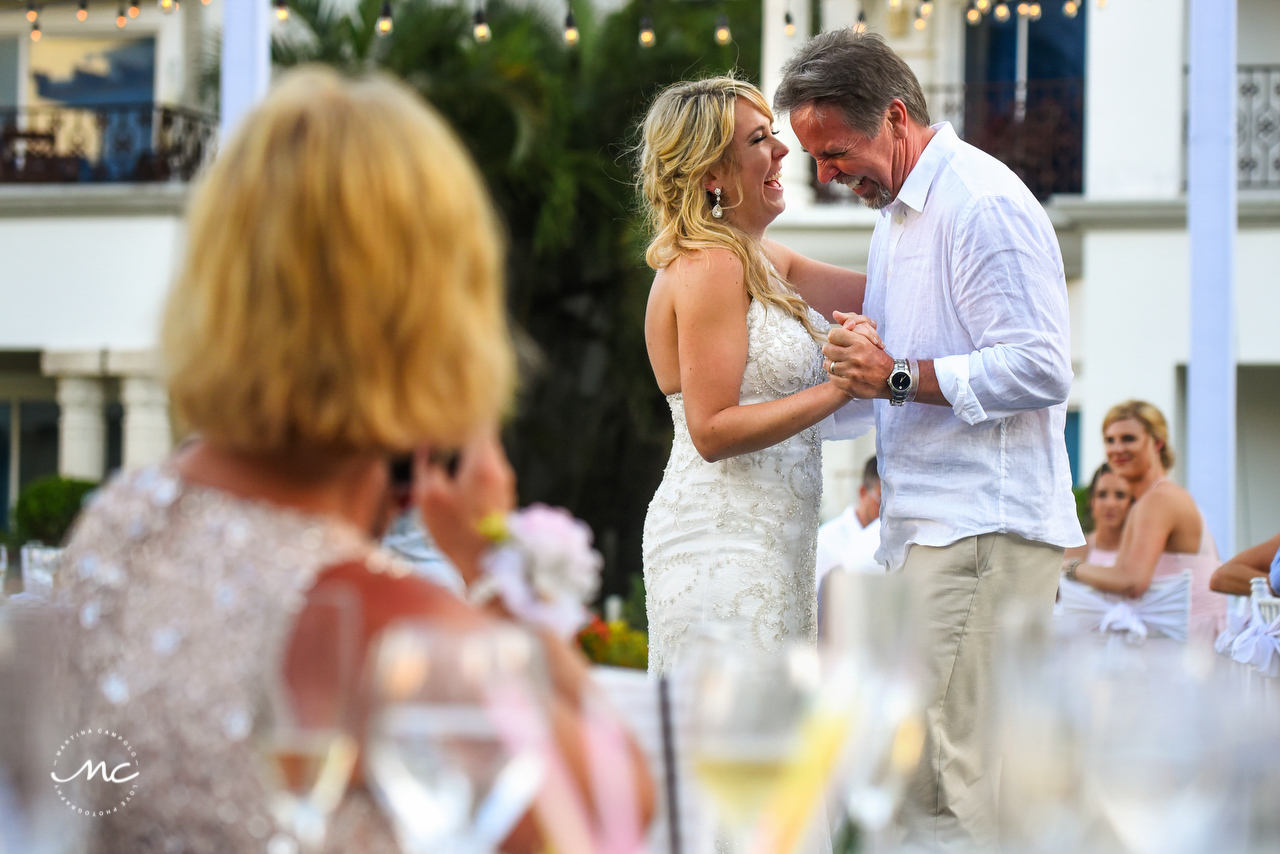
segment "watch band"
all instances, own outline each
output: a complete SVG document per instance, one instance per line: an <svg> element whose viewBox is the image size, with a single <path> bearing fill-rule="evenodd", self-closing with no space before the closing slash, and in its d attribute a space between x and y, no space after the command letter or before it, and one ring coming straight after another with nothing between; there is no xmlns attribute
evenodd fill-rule
<svg viewBox="0 0 1280 854"><path fill-rule="evenodd" d="M888 380L890 392L890 405L895 406L903 406L913 395L916 384L909 361L905 359L896 359ZM908 384L906 388L898 387L902 377L906 378Z"/></svg>

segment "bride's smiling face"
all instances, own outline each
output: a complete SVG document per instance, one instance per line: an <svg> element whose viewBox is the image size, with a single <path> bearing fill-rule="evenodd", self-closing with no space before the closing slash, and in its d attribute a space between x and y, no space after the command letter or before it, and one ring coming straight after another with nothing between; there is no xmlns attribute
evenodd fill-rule
<svg viewBox="0 0 1280 854"><path fill-rule="evenodd" d="M723 192L721 203L729 220L744 231L759 236L785 208L781 178L781 163L789 149L774 133L768 117L746 99L737 98L735 109L735 126L732 147L736 168L718 170L708 177L705 186L709 192L720 186Z"/></svg>

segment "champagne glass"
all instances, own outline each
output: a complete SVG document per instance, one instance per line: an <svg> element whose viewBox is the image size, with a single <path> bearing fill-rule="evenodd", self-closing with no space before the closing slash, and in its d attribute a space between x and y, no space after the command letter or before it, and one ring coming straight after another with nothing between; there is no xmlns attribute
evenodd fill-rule
<svg viewBox="0 0 1280 854"><path fill-rule="evenodd" d="M346 792L358 751L353 733L359 651L359 599L349 588L335 587L314 593L296 620L280 674L266 686L255 720L254 733L261 774L275 819L282 830L267 844L270 854L301 851L312 852L322 849L329 818Z"/></svg>
<svg viewBox="0 0 1280 854"><path fill-rule="evenodd" d="M693 663L691 717L689 739L693 773L715 807L721 827L734 851L746 852L758 819L779 791L789 767L802 745L802 727L816 695L820 675L815 651L792 646L775 653L742 651L725 644L708 643L697 651Z"/></svg>
<svg viewBox="0 0 1280 854"><path fill-rule="evenodd" d="M428 854L441 851L487 854L497 849L532 803L542 784L550 736L541 706L545 675L532 638L512 625L459 631L423 623L408 623L387 631L375 654L374 679L375 709L370 730L366 767L374 791L393 820L402 848L409 854Z"/></svg>

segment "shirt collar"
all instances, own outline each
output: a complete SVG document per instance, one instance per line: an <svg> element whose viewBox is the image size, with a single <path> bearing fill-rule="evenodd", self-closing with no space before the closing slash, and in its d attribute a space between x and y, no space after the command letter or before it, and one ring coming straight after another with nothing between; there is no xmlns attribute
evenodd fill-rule
<svg viewBox="0 0 1280 854"><path fill-rule="evenodd" d="M943 122L930 127L937 132L926 146L914 167L908 175L897 197L897 201L911 208L917 212L922 212L933 181L940 169L957 147L959 139L949 122Z"/></svg>

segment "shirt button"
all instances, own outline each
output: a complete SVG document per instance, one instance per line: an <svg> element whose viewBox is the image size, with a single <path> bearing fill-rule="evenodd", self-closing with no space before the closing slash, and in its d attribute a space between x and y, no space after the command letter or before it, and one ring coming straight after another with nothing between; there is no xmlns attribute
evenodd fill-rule
<svg viewBox="0 0 1280 854"><path fill-rule="evenodd" d="M897 215L895 218L895 222L900 225L904 223L904 217L901 215Z"/></svg>

